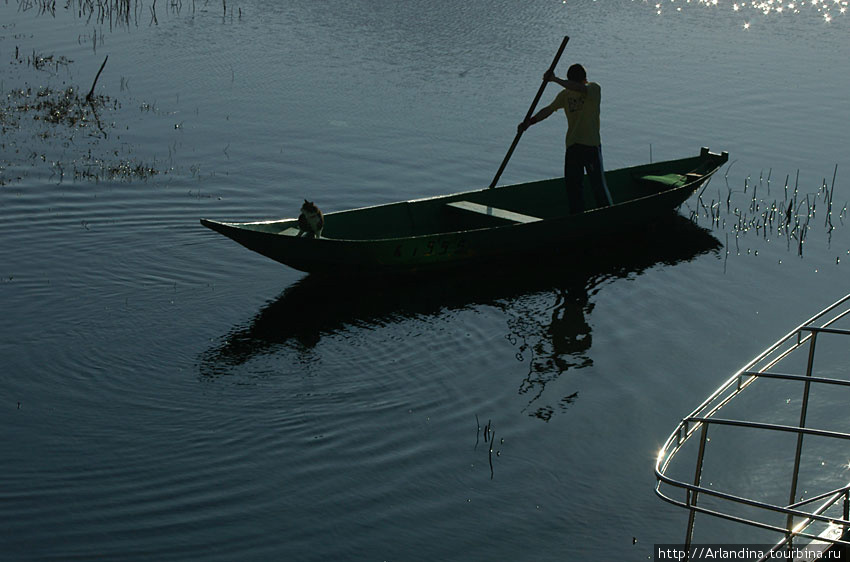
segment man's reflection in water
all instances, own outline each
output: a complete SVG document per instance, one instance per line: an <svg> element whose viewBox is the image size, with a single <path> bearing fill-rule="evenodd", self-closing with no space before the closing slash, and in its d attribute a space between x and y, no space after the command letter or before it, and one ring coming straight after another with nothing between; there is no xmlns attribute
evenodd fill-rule
<svg viewBox="0 0 850 562"><path fill-rule="evenodd" d="M534 311L532 305L524 311L528 314L512 318L508 323L511 332L507 337L509 341L515 341L518 346L517 359L528 363L528 373L519 386L519 394L529 396L527 410L532 415L548 421L555 412L555 408L566 409L578 397L576 392L560 398L555 405L539 405L533 408L545 391L546 385L567 371L589 367L594 363L588 353L592 345L592 330L587 318L594 306L589 297L586 278L571 278L562 287L554 290L554 304L546 310ZM551 302L551 298L541 299ZM539 307L546 304L538 303Z"/></svg>

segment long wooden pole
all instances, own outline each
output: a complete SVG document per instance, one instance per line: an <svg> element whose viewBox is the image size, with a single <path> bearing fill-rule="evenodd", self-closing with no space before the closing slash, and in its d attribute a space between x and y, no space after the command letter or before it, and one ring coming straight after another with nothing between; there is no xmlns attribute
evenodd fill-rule
<svg viewBox="0 0 850 562"><path fill-rule="evenodd" d="M522 135L522 131L518 131L506 155L489 187L491 188L495 187ZM544 79L526 115L525 120L528 120L533 114L547 84L546 80ZM559 48L549 68L549 73L554 73L557 64L569 40L569 36L564 36Z"/></svg>

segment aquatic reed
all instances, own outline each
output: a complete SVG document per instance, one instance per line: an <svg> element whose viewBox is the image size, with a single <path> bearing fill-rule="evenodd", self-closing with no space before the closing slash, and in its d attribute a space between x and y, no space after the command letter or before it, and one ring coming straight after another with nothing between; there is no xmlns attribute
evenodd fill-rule
<svg viewBox="0 0 850 562"><path fill-rule="evenodd" d="M712 229L724 229L728 227L735 238L736 250L740 255L739 239L751 232L767 242L775 238L784 238L789 251L793 247L798 256L802 257L807 238L819 208L825 207L824 227L829 241L832 231L836 228L832 220L837 168L835 164L831 184L824 178L816 190L800 193L800 169L796 170L793 188L790 183L790 173L785 176L782 200L769 198L772 167L766 175L761 170L758 182L753 181L750 175L745 176L742 190L734 190L729 182L729 170L734 162L727 169L725 176L727 185L724 214L720 204L721 195L718 189L717 202L713 199L707 205L703 198L704 188L696 198L696 208L690 209L689 218L698 224L701 219L707 219ZM736 194L746 194L746 203L735 207ZM843 222L847 206L846 202L838 217Z"/></svg>
<svg viewBox="0 0 850 562"><path fill-rule="evenodd" d="M143 13L145 6L143 0L66 0L63 7L65 13L73 14L89 23L96 23L100 25L106 25L111 29L115 27L126 27L139 24L139 16ZM18 0L18 7L21 12L36 11L39 15L46 14L56 17L56 0ZM182 0L168 0L165 6L165 11L180 15L183 7ZM158 16L159 12L156 0L152 0L147 9L150 14L150 25L158 25ZM232 20L234 12L233 8L228 9L227 0L222 0L222 14L224 18L230 12ZM195 1L192 0L192 15L196 10ZM241 20L241 6L236 10Z"/></svg>

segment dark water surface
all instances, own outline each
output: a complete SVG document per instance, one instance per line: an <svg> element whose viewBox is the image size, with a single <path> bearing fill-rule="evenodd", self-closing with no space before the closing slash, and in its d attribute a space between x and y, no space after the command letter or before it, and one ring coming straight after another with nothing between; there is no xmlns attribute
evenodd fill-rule
<svg viewBox="0 0 850 562"><path fill-rule="evenodd" d="M41 5L11 0L0 3L0 310L0 559L201 560L490 560L648 559L652 544L682 541L686 516L653 496L655 453L674 425L734 370L812 313L849 291L850 231L846 226L850 68L848 3L611 2L211 2ZM603 144L609 169L696 154L701 145L730 152L730 163L668 225L633 235L618 248L538 263L522 259L497 269L444 275L416 282L328 283L275 264L199 226L198 218L255 219L294 215L305 196L327 211L471 189L489 184L563 34L572 36L558 71L579 60L603 87ZM562 163L564 121L557 116L527 132L501 180L507 184L558 175ZM793 201L796 230L779 232L771 216ZM80 104L107 54L94 105ZM745 543L747 530L724 536Z"/></svg>

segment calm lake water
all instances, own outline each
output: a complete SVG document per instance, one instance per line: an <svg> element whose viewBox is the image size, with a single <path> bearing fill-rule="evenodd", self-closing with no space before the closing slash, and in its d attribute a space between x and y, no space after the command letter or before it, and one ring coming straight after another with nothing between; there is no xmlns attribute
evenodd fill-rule
<svg viewBox="0 0 850 562"><path fill-rule="evenodd" d="M572 560L646 560L654 543L682 542L687 515L654 497L654 455L676 423L736 369L811 314L849 291L850 230L847 226L850 106L850 19L846 2L551 1L511 2L148 2L54 5L8 0L0 3L0 310L0 558L12 560ZM730 164L680 209L681 220L662 230L636 234L615 251L540 264L518 258L514 267L369 286L317 280L258 256L199 225L198 218L253 219L295 216L304 197L328 211L465 190L489 184L564 34L572 37L557 71L578 60L603 87L602 134L607 168L694 155L703 146L730 152ZM526 132L501 181L511 183L560 175L565 121L556 116ZM801 223L793 237L777 230L769 215L794 200ZM106 55L108 60L95 86L97 116L70 103L86 95ZM724 538L747 542L747 529L724 531ZM706 520L703 537L717 539Z"/></svg>

